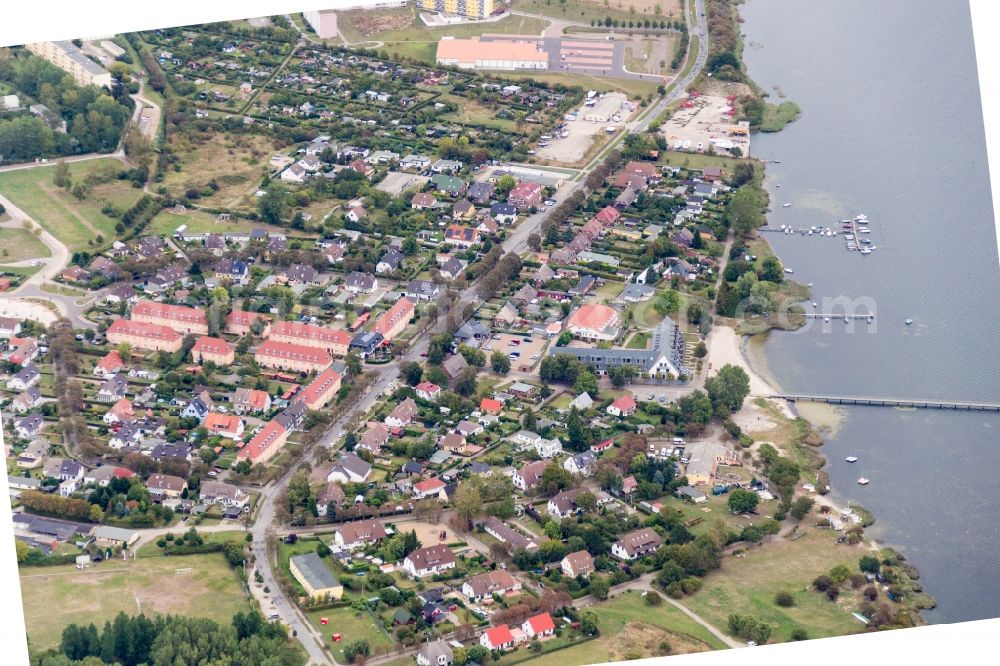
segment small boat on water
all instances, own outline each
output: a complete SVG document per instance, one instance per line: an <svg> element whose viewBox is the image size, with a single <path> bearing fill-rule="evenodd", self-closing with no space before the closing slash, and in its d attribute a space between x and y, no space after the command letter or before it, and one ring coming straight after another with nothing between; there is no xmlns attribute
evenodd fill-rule
<svg viewBox="0 0 1000 666"><path fill-rule="evenodd" d="M871 254L872 250L873 249L866 247L864 247L859 250L862 255L866 255Z"/></svg>
<svg viewBox="0 0 1000 666"><path fill-rule="evenodd" d="M809 287L813 287L813 283L811 282L809 282L807 286Z"/></svg>
<svg viewBox="0 0 1000 666"><path fill-rule="evenodd" d="M825 317L824 320L824 322L828 323L830 322L830 318L829 317Z"/></svg>
<svg viewBox="0 0 1000 666"><path fill-rule="evenodd" d="M905 320L905 324L907 325L911 325L913 323L913 319L908 318L908 319Z"/></svg>
<svg viewBox="0 0 1000 666"><path fill-rule="evenodd" d="M844 323L846 324L850 323L848 322L850 321L848 316L845 316L844 319Z"/></svg>
<svg viewBox="0 0 1000 666"><path fill-rule="evenodd" d="M784 203L783 206L785 208L790 207L791 205L791 203Z"/></svg>
<svg viewBox="0 0 1000 666"><path fill-rule="evenodd" d="M812 302L812 307L815 308L817 307L817 303L816 302Z"/></svg>
<svg viewBox="0 0 1000 666"><path fill-rule="evenodd" d="M849 463L853 463L857 461L859 457L852 455L845 457L845 461Z"/></svg>
<svg viewBox="0 0 1000 666"><path fill-rule="evenodd" d="M788 274L792 274L794 273L793 269L789 268L784 268L784 272Z"/></svg>
<svg viewBox="0 0 1000 666"><path fill-rule="evenodd" d="M854 219L859 221L861 220L865 220L868 218L867 217L864 213L856 215Z"/></svg>
<svg viewBox="0 0 1000 666"><path fill-rule="evenodd" d="M862 477L858 479L857 483L860 485L867 485L870 481L867 477Z"/></svg>

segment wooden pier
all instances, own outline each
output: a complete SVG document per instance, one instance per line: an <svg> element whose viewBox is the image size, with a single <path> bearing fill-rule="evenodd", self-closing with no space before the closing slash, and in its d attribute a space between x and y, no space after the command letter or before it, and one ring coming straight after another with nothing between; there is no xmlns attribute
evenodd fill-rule
<svg viewBox="0 0 1000 666"><path fill-rule="evenodd" d="M775 394L770 397L791 401L818 402L832 404L855 405L885 407L902 407L964 411L991 411L1000 412L1000 403L986 403L951 401L902 399L867 397L832 396L786 394Z"/></svg>
<svg viewBox="0 0 1000 666"><path fill-rule="evenodd" d="M846 318L851 319L873 319L877 316L874 313L870 314L844 314L822 313L819 314L815 313L805 313L800 316L810 319L822 319L826 318L835 319L842 319Z"/></svg>

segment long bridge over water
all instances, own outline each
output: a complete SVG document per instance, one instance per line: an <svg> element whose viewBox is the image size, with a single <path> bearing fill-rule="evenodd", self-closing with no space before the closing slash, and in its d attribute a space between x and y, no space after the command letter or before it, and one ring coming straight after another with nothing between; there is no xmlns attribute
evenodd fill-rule
<svg viewBox="0 0 1000 666"><path fill-rule="evenodd" d="M988 403L953 401L904 399L869 397L836 396L791 394L775 394L770 397L791 401L816 402L832 404L855 405L887 407L902 407L940 409L962 411L991 411L1000 412L1000 403Z"/></svg>

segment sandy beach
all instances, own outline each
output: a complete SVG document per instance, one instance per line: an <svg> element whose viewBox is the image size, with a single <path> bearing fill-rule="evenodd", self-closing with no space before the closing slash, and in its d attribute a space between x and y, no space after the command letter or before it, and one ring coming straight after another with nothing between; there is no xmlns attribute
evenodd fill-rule
<svg viewBox="0 0 1000 666"><path fill-rule="evenodd" d="M739 366L748 374L750 382L750 397L768 397L780 391L764 377L753 369L747 359L742 349L742 336L735 333L734 329L726 326L715 326L707 337L707 346L709 350L706 367L709 368L709 375L728 364ZM769 400L790 418L796 418L785 400ZM746 404L755 409L750 401Z"/></svg>

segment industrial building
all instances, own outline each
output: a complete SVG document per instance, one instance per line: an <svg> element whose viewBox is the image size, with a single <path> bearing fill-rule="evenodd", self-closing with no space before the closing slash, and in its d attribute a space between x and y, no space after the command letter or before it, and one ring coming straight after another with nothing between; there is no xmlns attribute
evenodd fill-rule
<svg viewBox="0 0 1000 666"><path fill-rule="evenodd" d="M549 54L540 47L536 38L531 41L510 41L506 40L484 41L477 37L466 39L457 39L453 37L444 37L438 42L436 63L443 66L453 66L465 69L522 70L520 69L543 70L548 68Z"/></svg>

